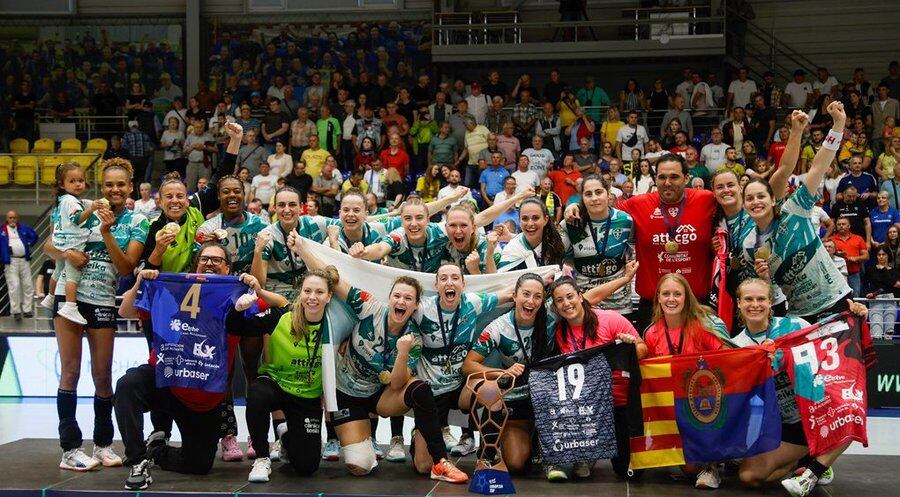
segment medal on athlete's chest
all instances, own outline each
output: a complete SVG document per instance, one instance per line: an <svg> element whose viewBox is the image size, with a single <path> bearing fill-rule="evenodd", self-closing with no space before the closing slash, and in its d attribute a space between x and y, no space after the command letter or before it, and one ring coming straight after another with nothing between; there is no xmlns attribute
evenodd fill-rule
<svg viewBox="0 0 900 497"><path fill-rule="evenodd" d="M666 252L670 254L674 254L678 252L679 250L679 244L672 240L670 240L665 243L664 248Z"/></svg>
<svg viewBox="0 0 900 497"><path fill-rule="evenodd" d="M735 270L740 269L741 265L741 260L740 256L736 255L732 255L730 258L730 262L731 268Z"/></svg>
<svg viewBox="0 0 900 497"><path fill-rule="evenodd" d="M453 370L452 366L452 362L450 356L448 355L444 365L443 372L448 375L452 374Z"/></svg>
<svg viewBox="0 0 900 497"><path fill-rule="evenodd" d="M686 195L681 201L678 208L666 206L661 199L659 208L666 231L668 235L667 240L664 245L665 252L669 254L676 254L680 248L679 243L675 241L680 225L681 216L685 209Z"/></svg>

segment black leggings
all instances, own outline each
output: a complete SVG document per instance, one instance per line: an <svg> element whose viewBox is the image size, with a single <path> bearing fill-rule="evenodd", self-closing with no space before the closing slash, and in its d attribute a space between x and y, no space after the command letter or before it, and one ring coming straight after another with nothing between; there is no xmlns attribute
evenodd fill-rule
<svg viewBox="0 0 900 497"><path fill-rule="evenodd" d="M322 410L320 398L309 399L297 397L282 390L276 382L265 375L253 380L248 389L246 412L246 418L251 439L260 441L254 446L258 457L269 457L268 433L270 413L279 409L284 412L288 430L280 439L288 454L290 463L298 474L305 476L311 475L318 469L321 459L321 428Z"/></svg>
<svg viewBox="0 0 900 497"><path fill-rule="evenodd" d="M117 382L114 400L115 414L124 445L127 464L136 464L146 457L152 458L157 465L166 470L190 474L205 474L209 472L215 458L220 431L221 410L218 405L208 411L200 412L191 410L172 394L170 388L156 388L154 368L146 364L129 370ZM144 416L151 408L173 419L183 437L180 448L164 445L151 447L149 454L143 438Z"/></svg>
<svg viewBox="0 0 900 497"><path fill-rule="evenodd" d="M404 404L413 410L416 427L423 437L434 464L447 457L446 448L442 436L440 418L431 388L421 380L416 380L408 386L404 394ZM415 445L414 441L411 446Z"/></svg>

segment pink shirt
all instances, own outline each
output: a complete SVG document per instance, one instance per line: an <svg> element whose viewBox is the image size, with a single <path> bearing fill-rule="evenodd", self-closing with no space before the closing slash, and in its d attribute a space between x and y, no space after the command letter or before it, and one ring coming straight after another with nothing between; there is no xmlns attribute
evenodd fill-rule
<svg viewBox="0 0 900 497"><path fill-rule="evenodd" d="M613 342L622 333L641 338L629 320L617 312L609 310L592 309L598 320L598 325L595 338L586 337L584 349L600 346ZM563 337L561 331L563 319L557 327L556 341L559 352L564 354L574 352L582 349L581 345L584 335L582 325L568 326L567 341Z"/></svg>
<svg viewBox="0 0 900 497"><path fill-rule="evenodd" d="M519 139L515 137L508 137L501 134L497 136L498 141L496 146L503 152L506 165L509 166L515 166L518 160L518 156L521 152Z"/></svg>

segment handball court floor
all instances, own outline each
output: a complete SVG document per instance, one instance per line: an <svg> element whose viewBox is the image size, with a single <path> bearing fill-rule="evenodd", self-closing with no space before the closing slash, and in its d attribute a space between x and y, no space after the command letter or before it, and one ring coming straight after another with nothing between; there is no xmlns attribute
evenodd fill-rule
<svg viewBox="0 0 900 497"><path fill-rule="evenodd" d="M246 480L250 463L226 463L217 458L211 474L204 476L182 475L155 468L151 471L154 481L148 490L137 492L124 490L123 484L128 472L127 468L107 468L86 474L57 470L60 452L56 441L48 439L23 439L0 446L0 497L76 497L140 495L190 495L236 497L240 494L271 495L293 494L320 497L345 496L468 496L467 486L436 482L415 474L409 464L396 464L382 461L370 477L351 477L340 463L323 463L316 475L310 478L299 477L281 463L274 463L271 481L265 484L249 484ZM519 496L547 496L565 494L569 497L608 496L639 497L710 495L709 491L695 490L690 480L675 480L669 470L650 470L637 482L626 483L616 478L607 462L601 461L594 467L594 475L587 480L557 484L547 483L539 472L512 478ZM825 496L868 496L897 495L895 470L900 464L900 456L866 455L846 455L835 464L836 479L830 486L817 488L812 495ZM740 487L734 474L727 474L716 495L743 496L787 496L780 485L761 490L750 490ZM475 460L470 456L460 460L460 467L471 474ZM121 442L116 442L117 453L122 453Z"/></svg>

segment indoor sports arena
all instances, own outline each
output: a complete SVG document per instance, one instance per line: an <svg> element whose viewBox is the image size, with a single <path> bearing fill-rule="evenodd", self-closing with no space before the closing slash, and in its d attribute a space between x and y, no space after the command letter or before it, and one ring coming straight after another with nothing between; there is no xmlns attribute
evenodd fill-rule
<svg viewBox="0 0 900 497"><path fill-rule="evenodd" d="M0 497L301 495L326 496L601 495L870 496L891 495L900 454L900 46L900 10L893 2L816 0L160 0L152 3L105 0L0 0L0 437Z"/></svg>

